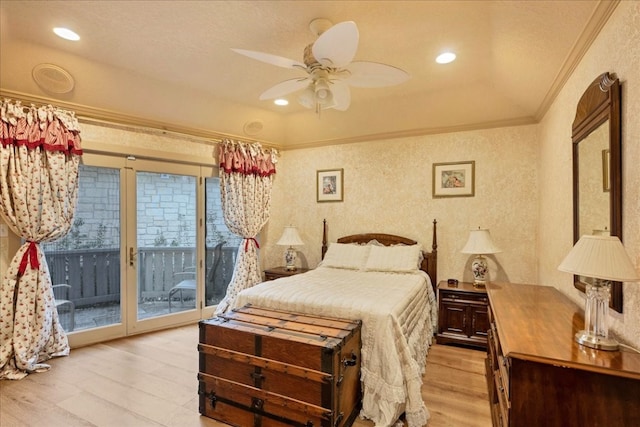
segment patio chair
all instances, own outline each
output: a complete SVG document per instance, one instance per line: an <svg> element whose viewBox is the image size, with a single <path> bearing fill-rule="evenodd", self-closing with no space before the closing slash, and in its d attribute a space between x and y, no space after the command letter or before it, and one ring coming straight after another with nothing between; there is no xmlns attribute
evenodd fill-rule
<svg viewBox="0 0 640 427"><path fill-rule="evenodd" d="M222 267L223 262L222 252L222 248L226 241L215 246L213 252L213 263L207 274L205 296L208 304L217 304L224 296L226 292L226 284L224 280L224 270Z"/></svg>
<svg viewBox="0 0 640 427"><path fill-rule="evenodd" d="M170 289L168 298L169 312L171 312L171 303L174 295L179 292L180 300L181 304L183 304L183 291L196 291L197 286L196 279L196 267L188 267L182 272L174 273L174 277L183 279ZM207 282L211 278L215 278L215 272L220 264L221 260L222 248L226 242L221 242L214 247L213 252L213 264L207 276Z"/></svg>
<svg viewBox="0 0 640 427"><path fill-rule="evenodd" d="M72 301L68 299L69 291L71 288L71 286L67 284L57 284L52 286L54 295L55 305L59 315L60 311L59 307L68 307L68 311L70 314L70 327L68 331L69 332L73 331L75 326L75 305ZM65 295L63 298L63 294Z"/></svg>

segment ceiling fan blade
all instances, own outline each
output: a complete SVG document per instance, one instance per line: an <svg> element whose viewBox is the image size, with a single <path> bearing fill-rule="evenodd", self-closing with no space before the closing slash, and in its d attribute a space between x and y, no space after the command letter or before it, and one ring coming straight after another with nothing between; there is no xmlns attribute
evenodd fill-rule
<svg viewBox="0 0 640 427"><path fill-rule="evenodd" d="M309 85L310 79L306 78L297 78L293 79L286 80L277 84L264 92L260 95L259 99L262 100L272 99L287 95L291 93L302 89Z"/></svg>
<svg viewBox="0 0 640 427"><path fill-rule="evenodd" d="M359 39L359 35L357 27L355 23L351 21L346 21L333 26L319 36L312 48L313 55L321 65L329 67L338 68L347 66L353 59L357 50Z"/></svg>
<svg viewBox="0 0 640 427"><path fill-rule="evenodd" d="M305 70L306 66L304 63L283 57L262 52L248 50L231 48L235 52L259 61L285 68L301 69Z"/></svg>
<svg viewBox="0 0 640 427"><path fill-rule="evenodd" d="M345 82L337 80L331 82L331 91L333 95L333 101L334 103L331 107L334 109L341 111L345 111L349 108L351 100L350 90L348 86Z"/></svg>
<svg viewBox="0 0 640 427"><path fill-rule="evenodd" d="M364 61L357 61L349 64L348 69L352 74L344 80L350 85L360 87L380 87L396 85L406 81L411 77L408 73L401 69L388 65L379 63Z"/></svg>

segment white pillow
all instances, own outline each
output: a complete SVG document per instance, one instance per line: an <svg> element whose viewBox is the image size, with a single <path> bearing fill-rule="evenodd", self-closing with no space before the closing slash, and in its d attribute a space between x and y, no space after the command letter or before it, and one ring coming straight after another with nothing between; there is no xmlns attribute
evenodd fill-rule
<svg viewBox="0 0 640 427"><path fill-rule="evenodd" d="M365 265L365 270L374 271L389 271L406 272L418 270L418 265L421 253L420 245L416 244L417 245L371 246L370 252Z"/></svg>
<svg viewBox="0 0 640 427"><path fill-rule="evenodd" d="M327 267L351 269L356 269L356 270L364 268L371 246L366 246L353 244L331 243L326 253L321 265Z"/></svg>

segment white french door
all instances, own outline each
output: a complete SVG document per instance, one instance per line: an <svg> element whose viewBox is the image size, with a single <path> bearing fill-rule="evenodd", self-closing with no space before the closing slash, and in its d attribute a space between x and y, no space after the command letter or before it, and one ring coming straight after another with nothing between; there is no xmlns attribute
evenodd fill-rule
<svg viewBox="0 0 640 427"><path fill-rule="evenodd" d="M204 207L203 201L202 168L197 166L145 160L127 159L126 175L127 187L126 205L129 210L128 214L126 266L127 299L130 303L127 309L127 332L131 334L199 320L202 316L204 249L198 252L197 248L204 248L202 222Z"/></svg>
<svg viewBox="0 0 640 427"><path fill-rule="evenodd" d="M194 322L211 316L217 302L212 298L207 276L213 276L212 248L221 240L226 246L231 239L225 226L211 222L221 217L217 181L212 167L105 155L85 154L80 169L80 187L77 213L72 230L66 238L45 248L54 284L64 284L56 298L70 299L76 308L58 311L73 347L124 336ZM216 283L217 293L226 291L227 277ZM224 264L217 257L216 268ZM223 270L218 268L216 278Z"/></svg>

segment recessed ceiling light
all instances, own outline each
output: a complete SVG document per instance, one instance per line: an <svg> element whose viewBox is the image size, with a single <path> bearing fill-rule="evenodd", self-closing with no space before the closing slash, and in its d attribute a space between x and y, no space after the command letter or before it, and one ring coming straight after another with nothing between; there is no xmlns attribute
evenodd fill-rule
<svg viewBox="0 0 640 427"><path fill-rule="evenodd" d="M285 106L289 104L288 100L284 99L275 99L273 103L279 106Z"/></svg>
<svg viewBox="0 0 640 427"><path fill-rule="evenodd" d="M450 52L446 52L441 54L436 58L436 62L440 64L446 64L451 62L455 60L457 58L456 57L455 53Z"/></svg>
<svg viewBox="0 0 640 427"><path fill-rule="evenodd" d="M58 36L67 40L76 41L80 40L80 36L78 34L71 30L66 28L61 27L57 27L53 29L53 31Z"/></svg>

